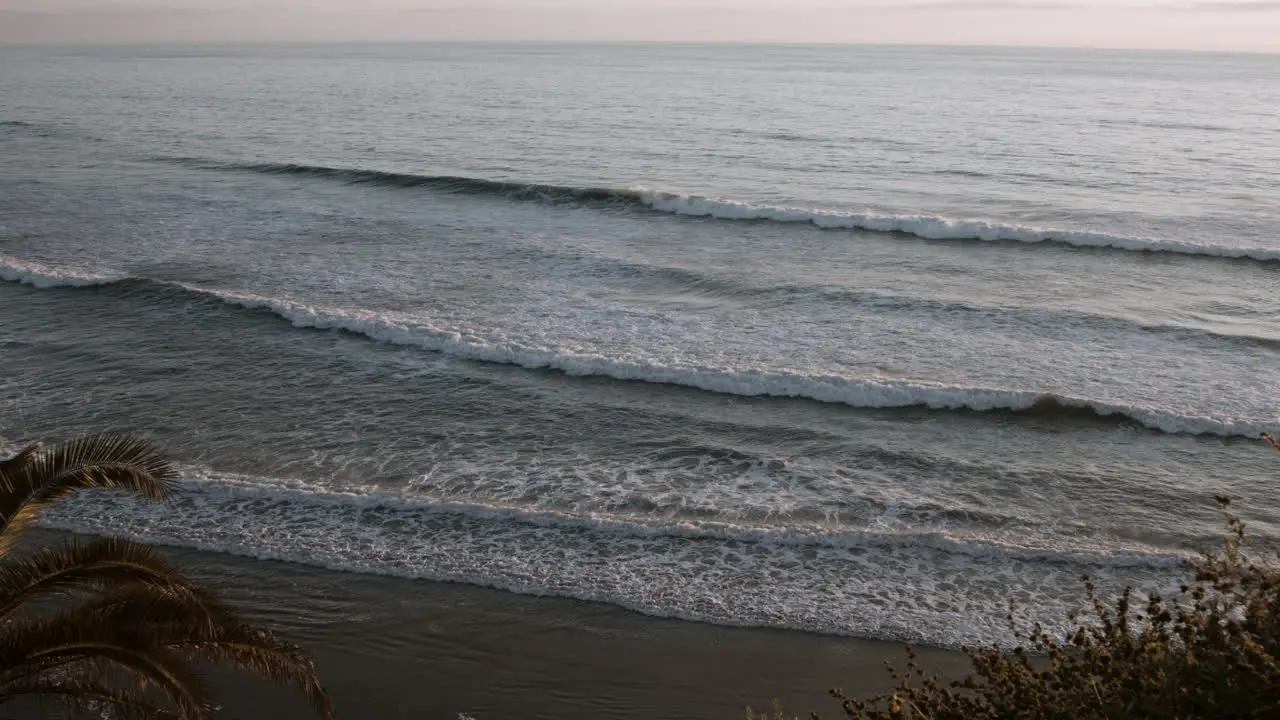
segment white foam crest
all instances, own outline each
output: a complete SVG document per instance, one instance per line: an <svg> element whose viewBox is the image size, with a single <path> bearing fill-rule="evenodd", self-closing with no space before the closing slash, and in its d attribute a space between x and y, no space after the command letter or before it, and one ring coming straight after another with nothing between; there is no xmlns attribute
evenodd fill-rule
<svg viewBox="0 0 1280 720"><path fill-rule="evenodd" d="M1273 431L1280 419L1254 420L1188 415L1173 411L1026 390L973 387L875 377L864 378L803 373L782 369L764 370L638 361L529 345L504 338L498 341L455 328L435 326L419 317L356 309L343 309L314 306L285 299L212 289L187 284L156 281L244 308L269 310L301 328L346 330L383 343L417 347L465 359L514 365L531 369L553 369L575 376L593 376L682 386L730 395L803 398L861 408L892 408L925 407L938 410L1023 411L1049 406L1089 410L1100 416L1123 416L1151 429L1173 434L1257 437L1264 431ZM126 278L99 272L72 270L0 256L0 279L45 288L107 285Z"/></svg>
<svg viewBox="0 0 1280 720"><path fill-rule="evenodd" d="M418 347L466 359L514 365L532 369L553 369L575 376L597 376L689 387L723 394L802 398L863 408L925 407L941 410L1029 410L1049 404L1068 408L1087 409L1101 416L1123 416L1161 432L1204 435L1256 437L1268 427L1262 423L1202 416L1189 416L1170 411L1022 390L994 389L882 378L857 378L834 375L815 375L783 370L764 371L693 365L670 365L532 347L513 341L494 342L453 328L436 326L417 318L377 312L316 307L287 300L185 286L192 291L210 294L232 304L248 308L267 309L302 328L339 329L357 333L384 343Z"/></svg>
<svg viewBox="0 0 1280 720"><path fill-rule="evenodd" d="M187 471L182 489L220 501L231 500L282 502L310 506L386 510L434 515L456 515L487 522L512 523L548 529L589 532L623 538L673 538L693 540L709 539L767 545L851 549L906 547L977 558L1016 558L1024 561L1070 563L1104 567L1172 568L1191 556L1141 545L1123 546L1084 543L1074 539L1070 547L988 538L943 532L839 527L812 524L794 525L757 525L701 519L672 519L434 499L410 494L394 494L361 488L336 489L298 479L283 479L214 474L203 471Z"/></svg>
<svg viewBox="0 0 1280 720"><path fill-rule="evenodd" d="M940 551L929 534L856 538L837 543L782 540L785 529L675 526L660 520L595 517L537 509L436 501L363 489L332 489L305 482L194 471L185 476L182 493L169 504L153 504L125 495L96 493L59 504L40 520L44 527L311 565L340 571L472 584L526 594L560 596L614 604L647 614L720 624L775 627L952 645L1007 641L1006 598L1016 595L1025 611L1050 625L1061 621L1081 598L1078 576L1087 571L1107 593L1128 585L1162 589L1178 582L1180 556L1127 550L1101 551L1062 548L1058 554L978 542L968 551Z"/></svg>
<svg viewBox="0 0 1280 720"><path fill-rule="evenodd" d="M0 254L0 280L25 284L41 289L64 287L86 287L110 284L121 278L102 273L74 270L52 265L28 261L22 261Z"/></svg>
<svg viewBox="0 0 1280 720"><path fill-rule="evenodd" d="M1027 243L1056 242L1082 247L1110 248L1129 251L1163 252L1181 254L1280 262L1280 248L1238 247L1091 232L1005 224L977 219L965 220L923 215L901 215L847 212L838 210L777 206L692 195L684 195L639 188L635 191L642 202L657 211L680 215L735 220L765 220L774 222L810 224L823 229L845 229L903 233L930 240L1014 241Z"/></svg>

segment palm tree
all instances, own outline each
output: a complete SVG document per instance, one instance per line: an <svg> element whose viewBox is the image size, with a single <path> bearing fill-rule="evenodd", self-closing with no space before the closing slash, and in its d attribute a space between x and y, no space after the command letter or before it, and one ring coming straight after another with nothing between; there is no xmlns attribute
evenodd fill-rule
<svg viewBox="0 0 1280 720"><path fill-rule="evenodd" d="M332 719L332 707L310 661L296 647L275 637L270 631L245 624L209 590L198 587L149 547L123 539L73 540L17 557L12 551L28 527L48 505L89 489L132 490L153 501L162 501L175 491L178 474L170 462L151 445L131 436L104 434L69 441L46 449L34 443L0 465L0 707L27 698L62 701L71 711L105 716L191 720L209 717L216 709L195 665L210 661L224 663L300 689L320 716Z"/></svg>

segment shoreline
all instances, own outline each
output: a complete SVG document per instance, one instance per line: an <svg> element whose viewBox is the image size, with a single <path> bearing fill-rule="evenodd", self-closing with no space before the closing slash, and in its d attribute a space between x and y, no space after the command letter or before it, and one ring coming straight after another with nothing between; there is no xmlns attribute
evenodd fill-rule
<svg viewBox="0 0 1280 720"><path fill-rule="evenodd" d="M804 716L815 710L830 719L839 715L839 706L825 694L836 685L857 696L885 690L891 685L884 662L902 663L905 657L901 644L778 629L732 627L648 616L616 606L567 598L530 596L476 586L341 572L296 564L159 545L159 549L199 581L220 592L253 622L265 624L307 649L333 698L339 719L456 718L462 713L476 720L512 718L672 719L744 718L747 705L765 710L776 697L788 713ZM219 673L221 718L239 720L289 720L313 717L300 699L250 677ZM918 648L922 665L948 676L960 676L969 669L966 656L950 649ZM27 541L31 546L69 537L69 532L34 530Z"/></svg>

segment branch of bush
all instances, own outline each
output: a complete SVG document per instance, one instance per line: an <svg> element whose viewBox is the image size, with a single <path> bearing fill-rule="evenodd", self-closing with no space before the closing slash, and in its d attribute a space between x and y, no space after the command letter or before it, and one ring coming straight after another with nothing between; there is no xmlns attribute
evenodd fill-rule
<svg viewBox="0 0 1280 720"><path fill-rule="evenodd" d="M909 647L905 673L890 668L893 690L870 698L852 698L838 688L830 691L849 720L1163 720L1280 718L1280 564L1276 556L1252 551L1244 521L1230 511L1230 499L1219 495L1226 525L1225 546L1189 564L1192 579L1169 599L1151 592L1140 597L1129 587L1112 606L1103 601L1089 577L1083 579L1090 610L1083 623L1072 618L1072 629L1065 638L1053 636L1040 624L1019 632L1010 611L1009 621L1022 645L1008 653L997 648L966 650L974 670L966 679L948 683L924 670ZM785 720L776 703L773 712L757 715L748 710L748 719ZM1262 434L1265 441L1280 451L1280 442L1272 434Z"/></svg>

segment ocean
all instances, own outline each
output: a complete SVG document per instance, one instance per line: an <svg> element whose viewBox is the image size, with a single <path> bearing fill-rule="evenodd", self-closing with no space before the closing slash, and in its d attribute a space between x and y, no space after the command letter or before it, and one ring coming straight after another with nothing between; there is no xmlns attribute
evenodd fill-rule
<svg viewBox="0 0 1280 720"><path fill-rule="evenodd" d="M579 598L684 620L957 646L1013 642L1006 612L1056 627L1083 601L1083 574L1104 588L1177 586L1183 562L1222 537L1216 493L1230 494L1260 540L1280 538L1279 458L1256 438L1280 421L1280 56L833 46L441 44L0 49L0 371L0 446L113 429L144 434L168 450L184 469L181 498L161 507L103 493L79 498L45 517L45 526L367 574L474 584L518 593Z"/></svg>

